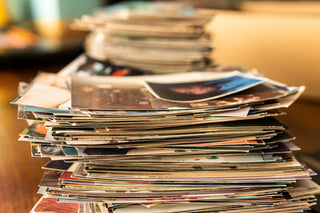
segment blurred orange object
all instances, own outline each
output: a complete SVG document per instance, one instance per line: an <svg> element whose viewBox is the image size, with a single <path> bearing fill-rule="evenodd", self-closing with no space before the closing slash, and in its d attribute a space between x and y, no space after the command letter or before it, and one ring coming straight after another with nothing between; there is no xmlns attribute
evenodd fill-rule
<svg viewBox="0 0 320 213"><path fill-rule="evenodd" d="M0 27L6 25L9 21L9 19L5 3L3 0L0 0Z"/></svg>
<svg viewBox="0 0 320 213"><path fill-rule="evenodd" d="M37 35L26 29L19 27L15 26L11 26L7 31L3 33L0 42L0 49L20 49L25 48L29 46L32 46L36 45L36 44L38 37Z"/></svg>
<svg viewBox="0 0 320 213"><path fill-rule="evenodd" d="M13 25L7 33L6 33L9 38L12 38L8 40L12 42L10 42L10 44L11 46L17 48L22 48L27 46L31 46L35 44L37 37L35 34L26 29L14 26Z"/></svg>

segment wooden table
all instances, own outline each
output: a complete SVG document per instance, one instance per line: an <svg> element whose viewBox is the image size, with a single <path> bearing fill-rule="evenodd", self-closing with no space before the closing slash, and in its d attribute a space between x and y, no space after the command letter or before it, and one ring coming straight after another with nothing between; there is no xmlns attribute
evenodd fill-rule
<svg viewBox="0 0 320 213"><path fill-rule="evenodd" d="M36 68L30 69L22 69L17 71L9 70L0 70L0 163L0 212L15 213L29 212L40 196L36 194L38 189L38 185L41 179L43 172L41 168L48 159L34 158L31 157L29 144L25 142L17 142L18 134L27 126L24 120L16 120L17 107L8 103L15 98L17 93L17 86L19 81L30 81L37 72ZM311 152L316 150L320 150L320 104L306 101L299 101L287 110L288 115L280 118L280 120L290 127L290 132L297 137L296 144L302 147L304 151ZM52 68L41 67L44 70L57 71L64 65L59 65Z"/></svg>
<svg viewBox="0 0 320 213"><path fill-rule="evenodd" d="M29 68L30 69L8 70L0 70L0 146L1 144L0 153L0 213L22 213L29 212L33 206L41 196L37 195L38 185L42 177L43 172L41 168L49 159L37 158L32 158L29 144L25 142L17 142L18 134L28 126L24 120L17 120L17 107L9 104L17 95L17 86L19 81L24 81L28 82L37 74L37 69ZM59 69L59 65L55 68L43 69L45 70L54 71Z"/></svg>

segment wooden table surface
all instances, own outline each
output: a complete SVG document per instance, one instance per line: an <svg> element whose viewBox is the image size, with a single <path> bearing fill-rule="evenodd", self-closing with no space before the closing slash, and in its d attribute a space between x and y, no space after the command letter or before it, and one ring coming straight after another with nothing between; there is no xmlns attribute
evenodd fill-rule
<svg viewBox="0 0 320 213"><path fill-rule="evenodd" d="M36 68L13 70L8 69L0 71L0 165L0 213L18 213L29 212L40 196L36 194L38 189L38 185L41 179L43 172L41 168L48 159L36 158L31 157L29 144L25 142L17 142L18 134L27 126L25 121L16 119L17 110L15 106L8 103L15 98L17 93L17 86L19 81L30 81L37 72ZM288 115L280 118L286 125L290 127L289 132L297 137L295 143L301 147L306 152L312 152L320 149L320 103L305 101L298 101L287 110ZM43 70L58 71L63 65L52 67L42 67Z"/></svg>

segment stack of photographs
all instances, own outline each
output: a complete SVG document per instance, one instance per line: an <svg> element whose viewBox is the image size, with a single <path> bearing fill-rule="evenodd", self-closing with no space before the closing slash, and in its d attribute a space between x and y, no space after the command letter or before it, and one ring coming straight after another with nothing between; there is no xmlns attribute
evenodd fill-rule
<svg viewBox="0 0 320 213"><path fill-rule="evenodd" d="M67 75L40 73L30 84L20 83L21 95L11 103L18 105L18 118L29 120L30 126L21 133L19 141L30 141L33 157L50 157L51 161L44 166L45 172L38 192L44 195L30 212L58 212L62 209L69 212L159 213L223 212L301 212L316 204L315 194L320 193L320 187L310 179L315 173L295 158L293 152L300 149L291 142L295 138L286 132L286 127L274 117L284 114L278 109L289 106L304 92L304 87L288 86L253 73L246 71L233 70L220 72L193 72L162 75L150 75L118 77Z"/></svg>
<svg viewBox="0 0 320 213"><path fill-rule="evenodd" d="M101 61L107 61L116 66L124 66L129 67L143 71L147 73L171 73L184 72L192 70L201 70L213 63L210 57L211 52L213 48L213 43L210 38L210 34L206 32L205 26L213 17L213 13L176 3L144 2L139 2L131 1L107 7L107 9L98 11L93 16L84 16L80 19L74 21L73 28L81 30L91 31L86 41L86 54L92 58Z"/></svg>

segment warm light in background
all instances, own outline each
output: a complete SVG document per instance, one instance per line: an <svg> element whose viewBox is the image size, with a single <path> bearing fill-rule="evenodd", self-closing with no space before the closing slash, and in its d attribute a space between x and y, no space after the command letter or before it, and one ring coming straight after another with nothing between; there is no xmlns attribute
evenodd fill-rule
<svg viewBox="0 0 320 213"><path fill-rule="evenodd" d="M304 97L315 99L320 99L320 65L319 61L320 51L320 2L288 2L290 1L280 2L273 1L265 2L258 2L250 1L244 3L241 11L219 11L209 28L213 32L215 45L214 58L218 64L234 64L243 66L248 69L252 68L256 68L267 77L273 78L291 85L306 85L307 87Z"/></svg>

